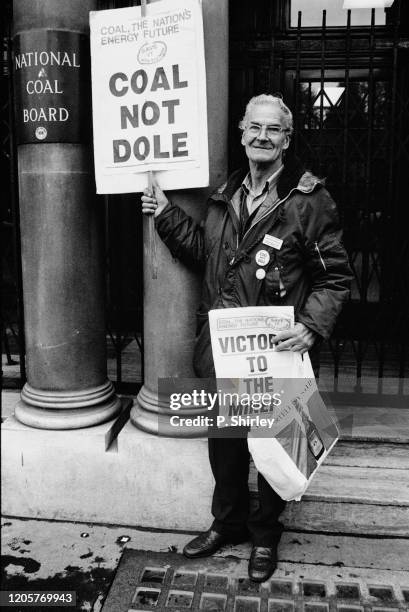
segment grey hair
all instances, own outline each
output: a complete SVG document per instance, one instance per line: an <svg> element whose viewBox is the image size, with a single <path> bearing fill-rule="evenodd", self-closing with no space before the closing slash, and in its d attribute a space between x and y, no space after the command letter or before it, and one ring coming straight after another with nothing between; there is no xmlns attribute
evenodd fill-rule
<svg viewBox="0 0 409 612"><path fill-rule="evenodd" d="M251 98L246 107L244 116L239 124L239 128L243 131L247 125L248 116L253 106L270 104L270 105L278 107L281 111L284 119L285 129L288 136L291 136L293 132L293 114L283 101L281 95L260 94L260 95Z"/></svg>

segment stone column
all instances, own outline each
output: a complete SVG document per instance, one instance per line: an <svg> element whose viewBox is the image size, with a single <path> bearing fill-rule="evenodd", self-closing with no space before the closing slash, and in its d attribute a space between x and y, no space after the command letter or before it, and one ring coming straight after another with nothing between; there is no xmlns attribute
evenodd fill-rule
<svg viewBox="0 0 409 612"><path fill-rule="evenodd" d="M164 244L157 237L157 278L152 278L148 221L145 217L144 238L144 354L145 381L131 412L131 420L138 427L148 432L162 435L187 437L192 434L192 428L170 427L166 415L171 413L165 399L158 394L158 378L194 378L192 360L196 323L195 314L200 298L200 279L181 264L173 259ZM205 216L207 196L211 190L223 183L227 174L228 100L228 0L203 0L203 8L207 88L209 139L210 187L203 189L169 192L169 197L195 219L200 220ZM190 409L185 412L193 415L207 413L206 409ZM194 427L194 435L198 434L199 428Z"/></svg>
<svg viewBox="0 0 409 612"><path fill-rule="evenodd" d="M97 0L14 0L14 25L16 112L16 129L18 141L18 159L27 373L27 381L14 414L23 424L46 429L73 429L99 424L112 418L119 412L121 405L107 376L106 359L102 206L96 199L91 148L88 135L91 122L88 18L89 10L97 10Z"/></svg>

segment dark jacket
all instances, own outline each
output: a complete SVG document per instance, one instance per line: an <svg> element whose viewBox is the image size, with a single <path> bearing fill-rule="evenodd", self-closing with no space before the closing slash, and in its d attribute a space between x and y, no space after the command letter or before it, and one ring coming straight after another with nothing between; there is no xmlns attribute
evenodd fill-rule
<svg viewBox="0 0 409 612"><path fill-rule="evenodd" d="M202 301L197 313L197 333L193 364L196 374L201 377L213 377L214 373L208 318L209 309L263 305L294 305L296 321L301 322L323 338L329 338L343 303L348 298L351 273L346 252L341 243L341 233L335 204L319 179L302 169L295 163L286 164L277 184L279 202L273 207L258 211L255 221L239 243L238 238L239 222L231 201L233 195L240 186L247 170L238 170L210 197L206 220L199 225L178 207L170 203L155 220L158 233L173 255L189 266L203 272ZM261 249L267 251L270 256L265 278L260 280L256 276L257 268L256 255ZM262 242L266 234L283 241L280 250Z"/></svg>

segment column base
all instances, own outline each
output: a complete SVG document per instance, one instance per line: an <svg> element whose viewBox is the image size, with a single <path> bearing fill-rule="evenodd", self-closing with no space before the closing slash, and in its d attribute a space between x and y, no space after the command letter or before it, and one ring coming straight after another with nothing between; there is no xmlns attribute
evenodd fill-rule
<svg viewBox="0 0 409 612"><path fill-rule="evenodd" d="M90 389L78 391L66 391L62 392L37 390L26 383L21 394L21 401L16 405L15 416L20 422L31 427L43 429L67 430L84 428L101 424L115 417L121 411L121 401L114 393L114 389L111 381L107 381L103 385Z"/></svg>
<svg viewBox="0 0 409 612"><path fill-rule="evenodd" d="M183 425L171 426L169 416L177 415L191 418L203 416L207 416L208 412L206 408L184 409L177 411L170 410L169 406L169 402L150 390L143 385L136 399L130 414L130 421L140 430L156 435L168 437L193 438L207 437L208 426L189 426Z"/></svg>

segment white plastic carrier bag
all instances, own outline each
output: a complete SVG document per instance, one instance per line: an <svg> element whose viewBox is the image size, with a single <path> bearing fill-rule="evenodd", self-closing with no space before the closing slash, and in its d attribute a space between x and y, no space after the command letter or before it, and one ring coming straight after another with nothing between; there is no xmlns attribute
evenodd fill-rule
<svg viewBox="0 0 409 612"><path fill-rule="evenodd" d="M271 437L259 436L257 430L250 430L248 437L248 446L256 468L264 477L273 489L285 500L300 500L320 466L339 438L338 427L328 410L319 393L308 353L302 356L298 353L292 353L294 357L294 371L299 370L294 386L287 378L288 385L285 399L275 410L274 424L271 429Z"/></svg>

